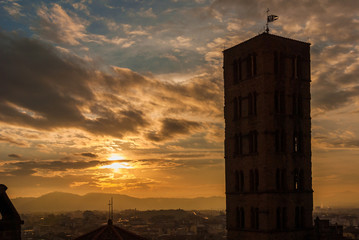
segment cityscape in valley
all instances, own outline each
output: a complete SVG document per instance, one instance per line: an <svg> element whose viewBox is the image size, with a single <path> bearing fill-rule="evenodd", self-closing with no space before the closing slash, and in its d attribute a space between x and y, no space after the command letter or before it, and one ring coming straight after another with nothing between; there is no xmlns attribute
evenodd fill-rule
<svg viewBox="0 0 359 240"><path fill-rule="evenodd" d="M358 14L359 2L353 0L343 3L314 0L310 5L267 0L261 2L275 7L275 16L269 8L264 12L261 5L240 0L175 0L164 3L158 0L114 1L83 0L31 1L6 0L0 3L0 120L0 240L113 240L199 240L203 239L248 240L359 240L359 180L357 172L359 151L358 107L359 39ZM340 30L340 34L324 29L323 25Z"/></svg>
<svg viewBox="0 0 359 240"><path fill-rule="evenodd" d="M133 209L114 213L114 219L117 225L145 237L150 240L161 239L165 240L176 239L180 240L207 239L207 240L226 239L226 230L225 211L216 211L212 210L204 211L166 210L140 211ZM76 212L54 213L30 213L20 215L24 219L23 232L23 240L41 239L48 240L54 239L63 240L69 240L95 229L107 222L108 212L92 211L74 211ZM337 224L343 226L344 235L349 239L359 239L359 209L331 209L318 207L314 210L313 217L317 217L329 220L331 225L335 226Z"/></svg>

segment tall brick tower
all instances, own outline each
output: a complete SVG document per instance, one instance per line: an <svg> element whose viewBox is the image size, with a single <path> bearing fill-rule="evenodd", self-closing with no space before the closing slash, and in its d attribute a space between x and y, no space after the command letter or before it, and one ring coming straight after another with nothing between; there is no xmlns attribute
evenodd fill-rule
<svg viewBox="0 0 359 240"><path fill-rule="evenodd" d="M233 240L284 240L309 239L312 228L312 219L313 197L311 173L311 128L310 105L310 44L266 33L257 36L224 51L224 71L225 105L224 111L225 123L225 155L227 219L228 239Z"/></svg>

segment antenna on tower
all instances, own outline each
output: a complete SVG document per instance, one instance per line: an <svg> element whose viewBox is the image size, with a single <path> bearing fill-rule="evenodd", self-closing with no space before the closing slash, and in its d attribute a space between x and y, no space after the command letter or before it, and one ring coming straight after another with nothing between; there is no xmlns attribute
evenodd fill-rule
<svg viewBox="0 0 359 240"><path fill-rule="evenodd" d="M275 15L269 15L269 11L270 11L268 7L267 10L267 19L265 32L268 33L269 33L269 22L275 22L273 21L278 20L279 17Z"/></svg>
<svg viewBox="0 0 359 240"><path fill-rule="evenodd" d="M112 224L113 218L113 197L111 197L111 201L110 199L108 204L109 208L109 213L108 224Z"/></svg>

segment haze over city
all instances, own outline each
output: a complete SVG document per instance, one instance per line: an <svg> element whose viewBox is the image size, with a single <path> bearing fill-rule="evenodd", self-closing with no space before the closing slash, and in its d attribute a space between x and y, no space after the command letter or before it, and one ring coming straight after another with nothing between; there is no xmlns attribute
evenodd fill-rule
<svg viewBox="0 0 359 240"><path fill-rule="evenodd" d="M314 206L358 206L359 192L358 160L359 132L358 120L359 30L359 2L355 0L271 1L204 0L140 1L71 1L22 1L10 0L0 2L0 182L9 186L8 193L11 197L37 196L56 191L83 194L94 192L124 194L135 197L179 197L183 198L221 196L225 195L224 168L224 139L222 51L264 31L267 7L280 18L270 26L270 33L311 43L312 147Z"/></svg>

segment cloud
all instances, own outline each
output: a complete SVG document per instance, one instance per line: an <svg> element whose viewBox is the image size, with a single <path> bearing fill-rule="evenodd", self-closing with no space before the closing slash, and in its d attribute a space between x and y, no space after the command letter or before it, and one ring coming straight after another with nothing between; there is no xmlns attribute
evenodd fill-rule
<svg viewBox="0 0 359 240"><path fill-rule="evenodd" d="M78 45L80 44L79 40L83 39L86 35L86 27L83 21L78 18L74 17L70 17L67 13L61 6L57 4L53 4L51 9L44 5L37 10L37 15L41 18L38 23L38 26L33 27L34 30L38 32L46 38L52 40L56 42L65 43L72 45Z"/></svg>
<svg viewBox="0 0 359 240"><path fill-rule="evenodd" d="M81 155L87 157L91 158L95 158L99 156L93 153L81 153Z"/></svg>
<svg viewBox="0 0 359 240"><path fill-rule="evenodd" d="M155 18L157 17L155 13L154 15L152 8L150 8L146 10L143 8L141 8L138 13L139 16L147 18Z"/></svg>
<svg viewBox="0 0 359 240"><path fill-rule="evenodd" d="M121 137L126 132L136 132L138 127L148 125L142 112L129 105L121 105L117 112L103 105L99 105L102 96L95 96L91 85L96 84L104 85L100 82L106 79L106 75L100 72L96 74L95 70L91 68L89 64L80 58L61 52L50 46L39 41L23 38L17 35L0 33L0 64L0 72L4 79L0 84L0 121L11 124L47 130L58 128L65 128L76 127L97 134ZM95 117L89 118L83 114L86 109ZM119 79L126 75L120 75L116 78L123 83L127 81ZM141 79L139 75L133 74L134 78Z"/></svg>
<svg viewBox="0 0 359 240"><path fill-rule="evenodd" d="M50 40L56 43L63 43L75 46L80 45L84 42L93 42L99 44L109 43L122 46L124 49L129 47L135 42L124 38L122 38L117 36L110 38L104 35L88 33L86 28L90 25L89 21L79 17L74 13L64 9L59 4L53 3L50 8L43 4L37 11L37 14L40 19L30 28L36 32L46 40ZM89 11L83 3L76 3L78 4L73 4L74 8L82 10L89 14Z"/></svg>
<svg viewBox="0 0 359 240"><path fill-rule="evenodd" d="M22 7L19 3L18 4L16 0L14 1L9 1L1 3L5 5L3 7L8 13L8 14L14 17L25 16L23 15L25 14L21 13Z"/></svg>
<svg viewBox="0 0 359 240"><path fill-rule="evenodd" d="M160 142L161 141L172 138L177 135L191 134L191 131L194 130L198 129L200 127L200 123L183 119L176 119L166 118L162 120L162 124L161 128L159 132L152 132L148 134L147 133L147 138L151 140Z"/></svg>
<svg viewBox="0 0 359 240"><path fill-rule="evenodd" d="M8 157L18 159L22 158L21 157L21 156L17 154L9 154Z"/></svg>

